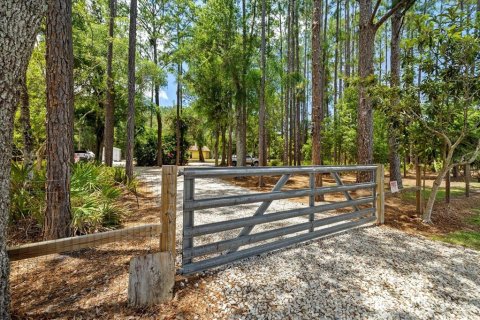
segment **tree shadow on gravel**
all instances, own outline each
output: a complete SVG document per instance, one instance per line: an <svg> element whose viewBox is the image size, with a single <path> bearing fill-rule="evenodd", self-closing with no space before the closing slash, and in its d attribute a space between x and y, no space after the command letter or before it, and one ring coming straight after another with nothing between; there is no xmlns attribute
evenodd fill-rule
<svg viewBox="0 0 480 320"><path fill-rule="evenodd" d="M454 312L460 312L467 305L480 310L479 299L470 293L478 294L480 268L478 264L480 256L475 252L452 247L408 235L382 227L379 233L373 226L349 231L284 250L267 254L247 262L232 266L257 279L268 278L268 286L273 288L279 294L293 294L293 299L280 302L283 306L280 310L291 310L303 314L298 301L313 301L309 308L313 312L325 317L340 318L361 318L390 316L396 318L419 318L417 311L427 317L428 309L433 309L436 314L442 314L436 303L453 304ZM261 314L284 316L283 311L277 311L259 298L256 302ZM264 294L265 285L248 282L239 284L260 295ZM390 305L376 306L372 303L376 300L369 291L374 287L379 298L386 298ZM281 276L273 276L278 273L290 275L287 282L292 282L292 289L286 284L286 279ZM431 301L421 295L430 295L437 301ZM421 298L427 299L426 305L420 305ZM221 270L217 276L223 276Z"/></svg>

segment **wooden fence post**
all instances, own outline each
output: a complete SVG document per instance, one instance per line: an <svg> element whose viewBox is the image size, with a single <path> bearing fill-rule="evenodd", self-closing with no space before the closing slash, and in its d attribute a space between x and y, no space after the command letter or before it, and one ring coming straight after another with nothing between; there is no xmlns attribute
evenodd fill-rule
<svg viewBox="0 0 480 320"><path fill-rule="evenodd" d="M160 251L161 252L133 258L130 262L128 296L129 304L138 307L144 307L166 302L173 298L175 277L175 260L176 252L175 243L176 221L177 166L163 166L162 171L161 212L161 227L162 231L160 241Z"/></svg>
<svg viewBox="0 0 480 320"><path fill-rule="evenodd" d="M375 180L377 184L376 189L376 221L377 225L384 224L384 219L385 211L384 207L385 201L384 180L384 166L380 163L377 167L376 172L376 180Z"/></svg>
<svg viewBox="0 0 480 320"><path fill-rule="evenodd" d="M176 249L175 245L176 237L176 208L177 186L177 166L162 166L162 178L161 201L161 213L162 235L160 241L160 252L170 252L174 260L176 256Z"/></svg>

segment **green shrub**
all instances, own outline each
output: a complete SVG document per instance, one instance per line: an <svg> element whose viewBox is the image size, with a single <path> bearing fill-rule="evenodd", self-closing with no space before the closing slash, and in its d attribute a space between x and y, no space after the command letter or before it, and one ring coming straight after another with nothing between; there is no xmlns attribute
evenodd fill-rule
<svg viewBox="0 0 480 320"><path fill-rule="evenodd" d="M153 166L157 164L157 137L152 133L148 133L144 139L140 141L137 139L135 146L135 156L138 166Z"/></svg>
<svg viewBox="0 0 480 320"><path fill-rule="evenodd" d="M72 229L77 234L90 233L105 228L110 228L120 225L127 212L124 207L118 203L124 189L133 190L136 185L136 180L128 181L123 168L112 168L88 162L81 162L73 165L70 190L72 214ZM31 169L26 169L22 164L13 164L11 180L11 199L10 222L14 223L20 219L33 218L38 224L43 225L45 205L45 170L38 171Z"/></svg>
<svg viewBox="0 0 480 320"><path fill-rule="evenodd" d="M273 166L279 166L280 162L278 161L280 160L274 159L270 161L270 165Z"/></svg>

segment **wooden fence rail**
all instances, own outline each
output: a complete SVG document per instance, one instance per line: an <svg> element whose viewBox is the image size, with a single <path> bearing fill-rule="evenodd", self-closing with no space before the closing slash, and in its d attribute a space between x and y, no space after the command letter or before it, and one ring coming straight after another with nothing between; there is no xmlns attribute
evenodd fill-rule
<svg viewBox="0 0 480 320"><path fill-rule="evenodd" d="M8 254L11 261L21 260L43 256L51 254L66 252L89 248L114 242L131 240L144 237L157 236L161 235L161 224L150 224L135 227L81 236L65 238L61 239L28 244L15 247L8 248Z"/></svg>

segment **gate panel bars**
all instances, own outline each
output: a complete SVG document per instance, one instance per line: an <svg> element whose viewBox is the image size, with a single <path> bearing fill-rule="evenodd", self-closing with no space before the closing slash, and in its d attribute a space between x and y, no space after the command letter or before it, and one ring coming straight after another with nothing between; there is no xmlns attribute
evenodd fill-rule
<svg viewBox="0 0 480 320"><path fill-rule="evenodd" d="M362 225L375 221L383 223L383 166L367 165L363 166L326 166L280 167L224 168L184 168L184 182L183 243L181 273L186 274L197 272L249 257ZM240 177L243 176L281 176L271 192L248 194L201 199L195 200L195 179L202 178ZM261 203L252 216L239 218L196 226L194 222L195 210L199 210L248 204ZM309 207L299 208L265 214L272 201L300 197L309 196ZM309 189L281 191L292 174L307 174L309 178ZM250 234L255 226L302 216L305 216L305 222L292 224L274 229ZM236 237L195 246L193 238L227 231L238 232ZM343 184L339 172L370 172L371 181L364 183ZM330 193L344 193L345 201L315 204L315 196ZM315 174L330 174L337 185L315 188ZM342 208L353 208L353 212L331 215L317 220L315 214ZM371 195L354 199L349 191L364 190L371 191ZM242 246L250 245L267 240L273 241L242 249ZM281 238L288 235L293 235L286 238Z"/></svg>

